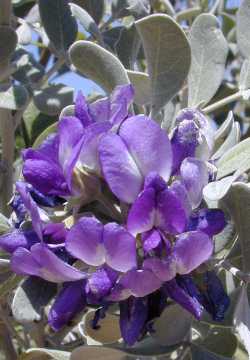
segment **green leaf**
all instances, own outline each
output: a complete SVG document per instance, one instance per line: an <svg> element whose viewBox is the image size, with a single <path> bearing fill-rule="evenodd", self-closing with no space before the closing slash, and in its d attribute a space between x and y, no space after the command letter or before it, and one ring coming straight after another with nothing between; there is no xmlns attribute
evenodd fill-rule
<svg viewBox="0 0 250 360"><path fill-rule="evenodd" d="M214 136L214 142L213 151L217 151L218 149L223 143L230 132L234 123L234 119L233 112L231 111L229 111L227 118L224 120L222 124L215 133Z"/></svg>
<svg viewBox="0 0 250 360"><path fill-rule="evenodd" d="M15 295L13 299L11 308L14 317L18 322L23 323L30 323L40 321L42 317L42 311L44 306L48 305L49 301L55 296L57 288L55 284L51 283L39 278L35 277L29 277L16 289Z"/></svg>
<svg viewBox="0 0 250 360"><path fill-rule="evenodd" d="M43 360L44 359L48 359L48 355L51 360L70 360L70 353L65 351L55 350L51 349L39 348L31 348L24 353L19 356L18 360L35 360L39 359Z"/></svg>
<svg viewBox="0 0 250 360"><path fill-rule="evenodd" d="M18 39L18 43L21 45L27 45L31 43L32 39L32 32L31 28L28 23L24 20L21 21L23 21L21 25L18 27L16 31Z"/></svg>
<svg viewBox="0 0 250 360"><path fill-rule="evenodd" d="M53 84L34 92L34 98L33 96L34 103L40 112L49 115L53 116L54 115L58 115L64 107L73 103L73 97L74 89L66 86L62 84Z"/></svg>
<svg viewBox="0 0 250 360"><path fill-rule="evenodd" d="M225 153L218 161L216 165L218 169L217 178L218 179L219 179L232 173L236 170L240 168L241 168L242 172L247 171L250 167L250 138L247 138L236 145Z"/></svg>
<svg viewBox="0 0 250 360"><path fill-rule="evenodd" d="M81 360L85 359L90 360L125 360L125 354L121 351L114 349L107 348L100 346L82 346L78 348L77 348L73 351L71 355L70 360Z"/></svg>
<svg viewBox="0 0 250 360"><path fill-rule="evenodd" d="M216 17L210 14L200 14L195 20L192 26L189 37L190 41L192 56L192 60L191 67L188 79L188 106L194 106L203 101L206 103L214 96L222 81L224 74L226 58L227 58L228 48L227 43L218 25Z"/></svg>
<svg viewBox="0 0 250 360"><path fill-rule="evenodd" d="M115 46L114 47L117 54L120 60L127 69L134 69L134 65L136 61L137 56L141 47L141 43L140 38L134 24L131 26L122 28L119 33L115 42Z"/></svg>
<svg viewBox="0 0 250 360"><path fill-rule="evenodd" d="M131 83L133 86L135 91L135 95L134 102L139 105L145 105L150 103L151 99L150 94L151 96L150 80L148 74L140 72L133 71L127 70L127 73Z"/></svg>
<svg viewBox="0 0 250 360"><path fill-rule="evenodd" d="M249 242L250 224L249 220L250 216L250 188L247 184L238 182L240 183L234 183L227 194L220 202L220 206L226 209L231 216L235 224L237 233L238 233L242 251L243 263L243 271L248 272L250 271L250 240Z"/></svg>
<svg viewBox="0 0 250 360"><path fill-rule="evenodd" d="M51 134L56 132L57 128L57 122L51 125L41 133L35 141L32 147L35 148L36 148L41 145L44 140Z"/></svg>
<svg viewBox="0 0 250 360"><path fill-rule="evenodd" d="M167 307L163 312L159 318L154 321L153 326L154 331L152 334L153 338L162 346L170 346L174 345L179 344L184 341L185 338L188 334L190 332L192 320L192 315L183 308L177 304L172 304ZM167 327L166 324L175 324L175 327L169 326Z"/></svg>
<svg viewBox="0 0 250 360"><path fill-rule="evenodd" d="M79 21L86 31L87 31L95 37L98 41L102 43L102 36L97 25L91 16L90 16L88 12L81 7L73 3L70 3L71 10L73 15Z"/></svg>
<svg viewBox="0 0 250 360"><path fill-rule="evenodd" d="M0 108L4 108L12 110L17 110L25 108L27 104L29 99L29 95L25 87L21 85L13 85L6 90L6 89L0 88Z"/></svg>
<svg viewBox="0 0 250 360"><path fill-rule="evenodd" d="M14 51L16 47L17 41L17 37L16 33L12 28L5 26L0 26L0 62L4 62L4 61L8 60Z"/></svg>
<svg viewBox="0 0 250 360"><path fill-rule="evenodd" d="M108 93L112 92L115 86L129 83L129 79L125 69L118 59L111 53L100 46L89 41L78 41L72 45L69 51L72 63L77 69L81 73L88 78L94 81L104 89ZM88 58L88 61L83 60Z"/></svg>
<svg viewBox="0 0 250 360"><path fill-rule="evenodd" d="M185 21L191 21L195 18L200 14L201 14L202 10L200 7L192 7L194 8L189 8L181 11L176 14L176 19L178 22Z"/></svg>
<svg viewBox="0 0 250 360"><path fill-rule="evenodd" d="M181 28L170 16L162 14L155 14L144 18L135 23L140 35L142 39L144 49L151 83L151 96L152 114L155 115L181 88L187 76L189 70L191 58L190 47L184 32Z"/></svg>
<svg viewBox="0 0 250 360"><path fill-rule="evenodd" d="M230 132L225 140L221 145L218 150L214 153L211 159L214 160L218 159L219 158L234 146L240 141L241 134L240 130L240 126L238 122L234 122L230 131Z"/></svg>
<svg viewBox="0 0 250 360"><path fill-rule="evenodd" d="M235 311L234 318L235 328L247 351L250 358L250 307L249 305L247 292L246 285L243 285L241 289L240 294L237 305Z"/></svg>
<svg viewBox="0 0 250 360"><path fill-rule="evenodd" d="M85 10L90 14L97 24L99 24L103 17L105 9L105 5L104 0L74 0L71 2L73 2L85 9Z"/></svg>
<svg viewBox="0 0 250 360"><path fill-rule="evenodd" d="M236 21L236 25L237 43L240 51L244 57L249 58L250 56L250 39L248 35L250 31L250 1L248 0L242 0L241 4L237 13Z"/></svg>
<svg viewBox="0 0 250 360"><path fill-rule="evenodd" d="M53 44L59 55L64 55L66 51L69 47L75 40L77 35L77 23L74 17L72 16L69 5L67 0L39 0L39 9L42 22L49 39Z"/></svg>

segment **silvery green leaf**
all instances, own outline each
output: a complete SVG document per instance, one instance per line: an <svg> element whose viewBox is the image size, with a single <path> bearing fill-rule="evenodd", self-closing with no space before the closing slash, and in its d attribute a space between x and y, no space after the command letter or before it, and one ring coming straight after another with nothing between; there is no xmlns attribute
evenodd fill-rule
<svg viewBox="0 0 250 360"><path fill-rule="evenodd" d="M5 217L1 212L0 215L0 234L4 234L6 232L10 229L10 223L7 217Z"/></svg>
<svg viewBox="0 0 250 360"><path fill-rule="evenodd" d="M234 315L234 322L235 328L250 357L250 308L248 298L246 285L244 284L241 289L240 294Z"/></svg>
<svg viewBox="0 0 250 360"><path fill-rule="evenodd" d="M27 22L23 20L22 24L18 27L16 31L18 39L18 43L22 45L29 45L32 40L32 32L30 27Z"/></svg>
<svg viewBox="0 0 250 360"><path fill-rule="evenodd" d="M225 140L225 139L230 132L234 123L234 118L233 113L231 110L228 114L227 118L225 120L215 133L214 136L214 143L213 150L216 151L222 144Z"/></svg>
<svg viewBox="0 0 250 360"><path fill-rule="evenodd" d="M51 134L55 133L57 129L57 123L54 123L47 128L38 136L33 145L33 148L36 148L41 145L44 140Z"/></svg>
<svg viewBox="0 0 250 360"><path fill-rule="evenodd" d="M13 85L6 90L6 89L0 88L0 108L4 108L12 110L17 110L25 108L26 104L27 104L29 99L29 95L25 87L21 85Z"/></svg>
<svg viewBox="0 0 250 360"><path fill-rule="evenodd" d="M243 259L243 272L250 272L250 243L249 238L250 228L250 224L249 220L250 216L250 188L247 184L238 182L233 184L228 192L224 198L220 202L221 206L226 209L230 214L235 224L241 246Z"/></svg>
<svg viewBox="0 0 250 360"><path fill-rule="evenodd" d="M123 360L127 359L125 353L119 350L104 347L100 346L82 346L77 348L71 353L70 360L81 360L85 359L92 360L105 360L103 359L112 360Z"/></svg>
<svg viewBox="0 0 250 360"><path fill-rule="evenodd" d="M233 244L236 235L235 231L235 227L232 222L228 221L226 227L218 234L213 237L214 243L214 250L215 254L217 254L227 246Z"/></svg>
<svg viewBox="0 0 250 360"><path fill-rule="evenodd" d="M197 6L198 7L189 8L181 11L176 14L176 19L178 22L185 21L191 21L199 15L202 11L201 7Z"/></svg>
<svg viewBox="0 0 250 360"><path fill-rule="evenodd" d="M243 91L249 89L250 87L250 61L247 59L245 59L242 65L240 73L239 84L239 90Z"/></svg>
<svg viewBox="0 0 250 360"><path fill-rule="evenodd" d="M91 16L97 24L99 24L103 17L105 10L105 4L104 0L75 0L71 1L73 2L85 9Z"/></svg>
<svg viewBox="0 0 250 360"><path fill-rule="evenodd" d="M238 122L234 122L233 124L230 132L225 140L219 148L213 155L211 159L214 160L219 159L226 151L230 149L237 144L240 140L241 135L240 130L240 126Z"/></svg>
<svg viewBox="0 0 250 360"><path fill-rule="evenodd" d="M250 39L248 35L250 31L250 1L248 0L243 0L240 5L239 9L237 13L236 22L236 27L237 41L238 47L240 51L243 55L244 57L249 58L250 56Z"/></svg>
<svg viewBox="0 0 250 360"><path fill-rule="evenodd" d="M112 13L112 17L116 19L123 18L121 17L129 16L130 14L127 8L127 0L112 0L111 3L112 3L111 7Z"/></svg>
<svg viewBox="0 0 250 360"><path fill-rule="evenodd" d="M127 8L130 13L131 14L138 18L146 16L150 13L150 1L148 0L127 0Z"/></svg>
<svg viewBox="0 0 250 360"><path fill-rule="evenodd" d="M54 360L70 360L70 352L69 352L58 350L43 348L31 348L29 349L20 355L19 360L33 360L40 359L42 360L44 355L47 358L49 355L49 359Z"/></svg>
<svg viewBox="0 0 250 360"><path fill-rule="evenodd" d="M137 31L134 24L132 24L132 26L127 27L123 27L120 32L116 39L115 43L114 48L119 58L119 59L123 64L125 68L130 69L134 69L134 65L136 61L137 57L138 54L141 47L141 41Z"/></svg>
<svg viewBox="0 0 250 360"><path fill-rule="evenodd" d="M235 18L236 17L232 16L226 12L221 12L220 15L222 19L222 30L224 35L227 36L230 31L234 28L235 28Z"/></svg>
<svg viewBox="0 0 250 360"><path fill-rule="evenodd" d="M5 60L10 58L16 47L17 41L17 37L16 33L12 28L4 26L0 26L0 62L5 61Z"/></svg>
<svg viewBox="0 0 250 360"><path fill-rule="evenodd" d="M161 123L161 127L168 132L170 132L174 126L176 110L176 105L171 101L166 105L164 106L162 110L163 112L163 117Z"/></svg>
<svg viewBox="0 0 250 360"><path fill-rule="evenodd" d="M59 119L60 119L65 116L74 116L75 114L75 106L73 105L69 105L64 108L62 110L60 114Z"/></svg>
<svg viewBox="0 0 250 360"><path fill-rule="evenodd" d="M212 353L203 348L203 347L192 344L191 347L192 360L229 360L229 358L220 356L214 353Z"/></svg>
<svg viewBox="0 0 250 360"><path fill-rule="evenodd" d="M17 6L21 6L27 3L32 2L34 1L32 0L12 0L12 3L13 5L19 7Z"/></svg>
<svg viewBox="0 0 250 360"><path fill-rule="evenodd" d="M194 106L203 101L206 103L214 96L220 85L224 75L225 66L228 50L228 46L222 32L219 27L216 17L210 14L200 14L195 20L192 26L189 37L190 41L192 57L191 67L188 79L188 106Z"/></svg>
<svg viewBox="0 0 250 360"><path fill-rule="evenodd" d="M55 295L57 290L56 284L50 283L42 279L35 277L29 277L18 287L15 293L11 306L13 315L16 320L21 323L31 323L36 321L40 321L42 316L43 307L47 305Z"/></svg>
<svg viewBox="0 0 250 360"><path fill-rule="evenodd" d="M124 26L116 26L118 27L113 27L109 29L102 32L102 36L105 43L109 50L110 48L115 54L116 50L116 45L120 38L122 30L124 29Z"/></svg>
<svg viewBox="0 0 250 360"><path fill-rule="evenodd" d="M151 96L150 80L148 74L145 73L128 70L127 69L127 73L131 83L133 86L135 91L135 95L134 102L139 105L144 105L149 104L151 99L150 94Z"/></svg>
<svg viewBox="0 0 250 360"><path fill-rule="evenodd" d="M236 181L235 176L227 176L227 177L220 179L221 180L211 182L206 185L203 190L203 195L205 199L205 200L216 201L223 198L229 190L232 184L235 179Z"/></svg>
<svg viewBox="0 0 250 360"><path fill-rule="evenodd" d="M173 6L169 0L163 0L161 1L163 5L165 8L166 13L171 16L174 16L175 14L175 10Z"/></svg>
<svg viewBox="0 0 250 360"><path fill-rule="evenodd" d="M64 55L69 46L75 41L77 33L77 23L74 17L72 16L69 5L67 0L39 0L38 2L41 19L45 30L48 36L54 47L59 54Z"/></svg>
<svg viewBox="0 0 250 360"><path fill-rule="evenodd" d="M181 28L170 16L163 14L154 14L139 20L135 23L142 40L146 58L148 70L151 82L151 98L152 112L153 116L170 100L172 99L181 88L187 76L190 66L191 56L190 47L185 34Z"/></svg>
<svg viewBox="0 0 250 360"><path fill-rule="evenodd" d="M34 25L38 23L40 23L41 19L40 18L39 8L38 4L35 4L30 10L26 16L25 17L25 21L30 24L34 24Z"/></svg>
<svg viewBox="0 0 250 360"><path fill-rule="evenodd" d="M242 173L246 171L250 168L250 138L247 138L236 145L225 153L218 161L216 165L218 169L217 178L218 179L219 179L232 173L238 169L240 168L242 172Z"/></svg>
<svg viewBox="0 0 250 360"><path fill-rule="evenodd" d="M153 326L154 331L152 333L153 338L162 346L170 346L178 344L184 341L186 336L188 335L191 329L192 315L179 305L177 304L173 304L166 307L161 316L154 321ZM166 324L176 324L173 326L166 326Z"/></svg>
<svg viewBox="0 0 250 360"><path fill-rule="evenodd" d="M37 83L43 76L45 72L45 71L42 65L35 60L33 55L24 49L22 48L18 48L13 55L13 56L12 60L16 63L17 69L13 75L14 79L26 85L30 85L34 83Z"/></svg>
<svg viewBox="0 0 250 360"><path fill-rule="evenodd" d="M0 257L0 273L4 273L8 271L10 271L10 260L6 259L1 259Z"/></svg>
<svg viewBox="0 0 250 360"><path fill-rule="evenodd" d="M110 93L116 85L129 84L129 79L125 69L119 60L115 56L105 49L100 46L89 41L78 41L73 44L69 50L70 57L73 64L77 69L81 73L88 78L94 81L103 88L106 92ZM85 61L86 58L89 61Z"/></svg>
<svg viewBox="0 0 250 360"><path fill-rule="evenodd" d="M64 107L73 103L73 92L74 92L73 88L68 87L62 84L57 84L55 85L50 85L47 87L41 89L34 92L34 98L33 96L34 103L39 110L43 113L49 115L58 115Z"/></svg>
<svg viewBox="0 0 250 360"><path fill-rule="evenodd" d="M91 34L100 42L102 42L102 36L97 25L93 19L88 13L88 12L81 7L73 3L69 3L70 5L73 16L79 21L86 31L87 31Z"/></svg>

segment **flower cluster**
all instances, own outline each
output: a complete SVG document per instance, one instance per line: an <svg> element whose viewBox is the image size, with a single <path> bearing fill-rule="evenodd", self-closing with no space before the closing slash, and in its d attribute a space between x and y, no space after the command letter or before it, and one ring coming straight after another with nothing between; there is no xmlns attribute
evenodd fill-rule
<svg viewBox="0 0 250 360"><path fill-rule="evenodd" d="M147 332L153 331L149 325L150 321L159 315L172 299L199 319L204 309L216 320L222 320L228 305L228 299L216 274L199 267L213 254L213 236L222 231L226 224L223 211L206 208L202 200L203 187L213 178L213 169L209 164L209 157L212 144L212 133L207 120L199 110L183 109L177 118L175 127L169 137L155 121L144 115L134 115L132 107L133 89L128 85L116 87L110 96L88 105L81 93L77 96L74 116L65 116L60 119L57 133L51 135L36 149L28 149L23 152L23 175L25 180L16 183L17 192L12 203L15 214L15 230L0 237L0 247L11 253L11 267L17 274L37 276L49 281L64 284L50 310L48 323L57 331L87 306L97 306L104 311L114 303L119 303L121 332L125 342L131 346ZM21 226L27 218L31 219L32 227ZM63 209L61 217L54 215Z"/></svg>

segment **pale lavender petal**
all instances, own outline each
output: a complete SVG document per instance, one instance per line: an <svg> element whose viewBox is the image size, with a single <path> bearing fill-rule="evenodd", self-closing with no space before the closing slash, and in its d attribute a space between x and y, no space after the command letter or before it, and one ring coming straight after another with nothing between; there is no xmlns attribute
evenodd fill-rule
<svg viewBox="0 0 250 360"><path fill-rule="evenodd" d="M188 193L184 184L183 181L179 180L174 180L170 186L171 191L175 194L182 203L186 214L186 217L189 217L192 211L192 205L189 198Z"/></svg>
<svg viewBox="0 0 250 360"><path fill-rule="evenodd" d="M144 251L147 253L156 248L160 245L161 241L161 236L158 230L152 229L152 230L145 232L141 235L142 242Z"/></svg>
<svg viewBox="0 0 250 360"><path fill-rule="evenodd" d="M101 138L99 145L99 153L101 165L104 177L113 193L121 200L127 203L132 203L136 198L143 186L143 178L135 162L121 138L115 134L107 134Z"/></svg>
<svg viewBox="0 0 250 360"><path fill-rule="evenodd" d="M169 255L166 259L162 260L158 258L149 258L144 261L143 266L144 268L152 271L155 275L159 279L164 282L167 281L172 280L176 275L176 263L174 257L170 256Z"/></svg>
<svg viewBox="0 0 250 360"><path fill-rule="evenodd" d="M36 233L32 230L28 230L24 231L20 230L14 230L14 231L4 234L0 236L0 248L7 252L12 253L18 248L21 247L28 249L33 245L38 242L40 241Z"/></svg>
<svg viewBox="0 0 250 360"><path fill-rule="evenodd" d="M98 122L109 121L110 117L110 102L109 98L105 97L105 98L100 99L90 104L89 105L89 112L94 122Z"/></svg>
<svg viewBox="0 0 250 360"><path fill-rule="evenodd" d="M125 272L135 267L136 267L136 239L128 232L121 226L115 223L109 223L104 226L103 239L104 245L106 252L106 263L113 269L118 271Z"/></svg>
<svg viewBox="0 0 250 360"><path fill-rule="evenodd" d="M101 299L109 294L114 284L117 279L118 275L116 272L111 269L102 267L93 273L92 273L89 279L88 278L88 282L87 286L91 292L96 298L96 300Z"/></svg>
<svg viewBox="0 0 250 360"><path fill-rule="evenodd" d="M212 254L213 250L213 244L211 240L208 235L201 231L192 231L179 235L174 246L173 251L173 255L175 256L177 273L182 274L187 274L195 269L204 262L209 259Z"/></svg>
<svg viewBox="0 0 250 360"><path fill-rule="evenodd" d="M177 234L182 232L186 229L187 219L186 209L184 204L182 200L179 196L173 189L169 188L162 191L157 195L157 210L156 221L155 225L161 229L168 232L172 234Z"/></svg>
<svg viewBox="0 0 250 360"><path fill-rule="evenodd" d="M128 214L127 225L128 230L135 236L139 233L142 233L152 229L154 225L155 218L156 194L154 188L148 188L141 192L138 197L132 205L130 209Z"/></svg>
<svg viewBox="0 0 250 360"><path fill-rule="evenodd" d="M36 244L31 247L30 252L32 258L39 266L38 272L38 276L46 280L57 283L70 281L74 281L82 279L86 277L86 274L69 265L62 260L58 257L50 250L43 244ZM27 275L31 275L27 270L23 268L22 261L17 267ZM16 251L11 258L15 257ZM21 258L18 259L21 261Z"/></svg>
<svg viewBox="0 0 250 360"><path fill-rule="evenodd" d="M126 84L128 85L117 85L111 94L110 99L111 104L111 108L120 102L125 100L125 101L128 107L132 102L134 97L134 90L132 85L130 84Z"/></svg>
<svg viewBox="0 0 250 360"><path fill-rule="evenodd" d="M132 297L120 303L120 327L122 336L126 344L132 346L139 338L141 334L144 329L145 324L148 317L148 306L147 299L135 298Z"/></svg>
<svg viewBox="0 0 250 360"><path fill-rule="evenodd" d="M128 272L121 278L120 283L123 287L128 289L130 290L132 295L136 297L143 297L155 291L160 288L162 283L160 279L151 271L147 269L143 269L145 270L131 270Z"/></svg>
<svg viewBox="0 0 250 360"><path fill-rule="evenodd" d="M206 165L203 161L193 158L187 158L181 163L180 171L181 177L185 186L187 190L190 201L192 204L193 208L197 208L199 206L202 199L202 193L203 189L208 182L209 176L208 169Z"/></svg>
<svg viewBox="0 0 250 360"><path fill-rule="evenodd" d="M59 144L59 163L60 163L65 175L67 174L68 163L72 157L72 153L76 144L79 142L84 133L84 128L80 120L72 115L67 117L63 117L58 124Z"/></svg>
<svg viewBox="0 0 250 360"><path fill-rule="evenodd" d="M86 127L90 125L93 121L89 113L88 109L88 105L85 98L82 93L83 92L79 91L76 98L75 105L75 115L81 122L84 127Z"/></svg>
<svg viewBox="0 0 250 360"><path fill-rule="evenodd" d="M92 172L99 174L101 174L100 162L99 157L98 151L98 147L101 136L110 130L111 125L108 121L95 123L91 125L87 128L84 136L84 140L82 145L77 164L77 167L85 167Z"/></svg>
<svg viewBox="0 0 250 360"><path fill-rule="evenodd" d="M48 322L51 327L56 331L60 330L64 326L68 324L75 316L85 308L86 304L86 298L84 290L85 280L76 281L71 283L66 284L59 293L56 298L55 301L50 309L48 317Z"/></svg>
<svg viewBox="0 0 250 360"><path fill-rule="evenodd" d="M83 261L89 265L95 266L99 266L105 263L105 250L103 244L103 225L96 219L92 217L82 217L76 224L72 226L66 238L65 246L68 252L74 257Z"/></svg>
<svg viewBox="0 0 250 360"><path fill-rule="evenodd" d="M170 142L166 133L160 127L157 123L143 115L137 115L129 118L123 122L119 130L119 134L125 143L129 151L140 170L141 173L144 177L153 171L157 172L165 181L168 181L171 172L172 164L172 152Z"/></svg>
<svg viewBox="0 0 250 360"><path fill-rule="evenodd" d="M31 217L33 227L37 234L41 241L43 239L42 230L42 222L41 220L38 206L32 198L28 190L27 185L26 183L20 181L16 183L16 188L19 193L26 208L29 212Z"/></svg>

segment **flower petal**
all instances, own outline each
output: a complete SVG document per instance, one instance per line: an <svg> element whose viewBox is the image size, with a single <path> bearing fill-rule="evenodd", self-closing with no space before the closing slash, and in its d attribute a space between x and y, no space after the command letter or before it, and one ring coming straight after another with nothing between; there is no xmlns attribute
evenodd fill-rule
<svg viewBox="0 0 250 360"><path fill-rule="evenodd" d="M138 197L132 205L130 209L128 214L127 225L128 230L135 236L139 233L142 233L152 229L154 225L155 217L155 210L156 194L154 188L148 188L141 192Z"/></svg>
<svg viewBox="0 0 250 360"><path fill-rule="evenodd" d="M126 344L131 346L137 341L141 334L144 328L148 315L148 308L147 299L144 299L132 297L124 301L120 302L120 327L122 336Z"/></svg>
<svg viewBox="0 0 250 360"><path fill-rule="evenodd" d="M126 145L130 153L144 177L153 171L157 172L165 181L168 181L171 172L172 164L172 154L170 142L167 135L156 122L142 115L138 115L129 118L123 122L119 130L119 134Z"/></svg>
<svg viewBox="0 0 250 360"><path fill-rule="evenodd" d="M152 230L145 232L141 235L143 246L144 251L147 253L156 248L160 245L161 241L161 236L159 232L157 230L153 229Z"/></svg>
<svg viewBox="0 0 250 360"><path fill-rule="evenodd" d="M219 209L202 209L190 216L188 227L189 230L199 230L205 233L209 236L211 237L219 233L225 228L226 224L225 216L223 211Z"/></svg>
<svg viewBox="0 0 250 360"><path fill-rule="evenodd" d="M41 220L38 206L32 198L28 190L27 184L23 182L20 181L16 183L16 188L19 193L26 208L29 212L32 220L32 223L33 227L41 241L43 239L42 230L42 222Z"/></svg>
<svg viewBox="0 0 250 360"><path fill-rule="evenodd" d="M109 121L110 117L110 102L109 98L106 97L89 104L89 112L94 122Z"/></svg>
<svg viewBox="0 0 250 360"><path fill-rule="evenodd" d="M83 92L79 91L76 98L75 105L75 115L81 122L84 128L90 125L93 121L88 111L88 105L85 98L82 93Z"/></svg>
<svg viewBox="0 0 250 360"><path fill-rule="evenodd" d="M118 271L125 272L135 267L136 265L136 241L134 237L121 226L115 223L109 223L104 226L103 239L104 245L106 252L106 263L113 269Z"/></svg>
<svg viewBox="0 0 250 360"><path fill-rule="evenodd" d="M212 254L213 250L213 244L211 240L208 235L201 231L191 231L179 235L174 246L173 250L173 254L176 259L176 265L177 273L182 274L187 274L195 269L204 262L209 259Z"/></svg>
<svg viewBox="0 0 250 360"><path fill-rule="evenodd" d="M157 194L157 206L156 221L155 225L161 229L166 231L172 234L177 234L182 232L186 229L187 217L185 203L176 192L175 190L170 187L162 191Z"/></svg>
<svg viewBox="0 0 250 360"><path fill-rule="evenodd" d="M150 270L157 276L157 278L164 282L167 281L172 280L176 275L176 266L175 259L170 256L163 260L162 260L158 258L149 258L145 260L143 264L143 268Z"/></svg>
<svg viewBox="0 0 250 360"><path fill-rule="evenodd" d="M28 249L33 245L38 242L40 241L36 233L32 230L28 230L24 231L20 230L14 230L14 231L4 234L0 236L0 248L7 252L12 253L18 248L21 247Z"/></svg>
<svg viewBox="0 0 250 360"><path fill-rule="evenodd" d="M200 204L203 194L202 195L203 188L207 185L209 177L208 169L206 165L203 161L193 158L186 158L182 163L180 169L180 173L185 186L187 190L190 201L192 204L193 208L197 208Z"/></svg>
<svg viewBox="0 0 250 360"><path fill-rule="evenodd" d="M117 280L118 274L114 271L111 269L102 267L93 273L92 273L88 281L87 285L92 294L93 295L94 295L97 300L102 298L107 295L108 295L116 280Z"/></svg>
<svg viewBox="0 0 250 360"><path fill-rule="evenodd" d="M123 287L128 289L130 290L132 295L136 297L143 297L155 291L161 287L162 282L155 276L153 272L147 269L143 269L145 270L131 270L128 272L121 278L120 283Z"/></svg>
<svg viewBox="0 0 250 360"><path fill-rule="evenodd" d="M29 250L22 247L18 247L16 251L13 254L11 258L11 269L16 273L20 275L27 275L40 276L40 264L33 257L30 251Z"/></svg>
<svg viewBox="0 0 250 360"><path fill-rule="evenodd" d="M143 179L134 160L133 159L121 138L115 134L107 134L101 138L99 145L99 153L103 174L110 188L115 195L121 200L127 203L132 203L136 198L142 188L143 184Z"/></svg>
<svg viewBox="0 0 250 360"><path fill-rule="evenodd" d="M93 217L83 217L71 228L66 238L65 246L68 252L74 257L83 261L89 265L95 266L99 266L105 263L105 252L103 244L103 226L98 220Z"/></svg>
<svg viewBox="0 0 250 360"><path fill-rule="evenodd" d="M86 297L84 292L85 280L81 280L75 282L66 284L59 293L56 298L49 312L48 318L48 322L51 327L56 331L60 330L63 326L68 324L75 316L85 308L86 304Z"/></svg>

